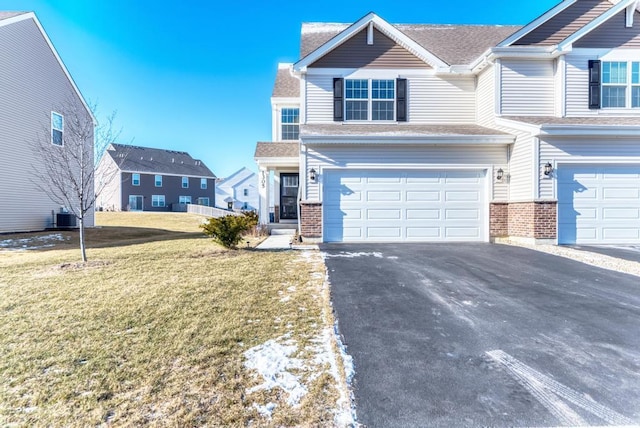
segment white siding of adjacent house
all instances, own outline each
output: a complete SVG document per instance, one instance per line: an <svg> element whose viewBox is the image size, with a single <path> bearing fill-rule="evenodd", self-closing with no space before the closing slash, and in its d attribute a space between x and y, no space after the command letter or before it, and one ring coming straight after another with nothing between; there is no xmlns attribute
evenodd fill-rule
<svg viewBox="0 0 640 428"><path fill-rule="evenodd" d="M588 164L602 166L619 164L623 165L640 164L640 144L635 140L581 138L577 139L540 142L540 163L537 170L542 171L543 166L546 162L550 162L556 167L569 163L576 164ZM540 173L540 199L555 199L555 178L549 178Z"/></svg>
<svg viewBox="0 0 640 428"><path fill-rule="evenodd" d="M554 97L555 92L554 71L554 61L516 60L502 60L501 105L501 115L553 116L555 112Z"/></svg>
<svg viewBox="0 0 640 428"><path fill-rule="evenodd" d="M459 145L443 146L397 145L392 144L380 145L368 145L348 144L346 145L317 145L307 147L307 167L319 170L318 181L314 183L307 181L307 192L303 199L312 200L320 200L320 188L322 181L322 171L328 168L346 168L369 169L381 168L392 169L435 169L444 170L464 168L471 169L493 168L494 171L500 168L507 170L507 150L505 146L463 146ZM493 182L493 193L488 200L505 200L507 196L507 185L505 179L501 183ZM493 171L489 171L488 175L494 176Z"/></svg>
<svg viewBox="0 0 640 428"><path fill-rule="evenodd" d="M49 139L51 110L56 110L68 99L81 103L67 77L36 24L31 18L0 27L0 118L0 220L0 232L39 230L52 226L52 211L59 212L60 206L52 202L34 182L33 171L42 169L40 157L35 154L30 144L44 133ZM95 224L92 210L85 220L88 226Z"/></svg>
<svg viewBox="0 0 640 428"><path fill-rule="evenodd" d="M445 79L434 76L405 76L408 80L408 121L414 123L473 123L475 119L475 78L457 78ZM306 123L325 123L333 121L333 76L325 74L308 74L306 82ZM383 78L394 79L402 74L400 70L396 72L385 72ZM359 75L352 78L361 78ZM336 71L337 75L342 75Z"/></svg>
<svg viewBox="0 0 640 428"><path fill-rule="evenodd" d="M122 204L122 177L118 167L111 156L105 152L99 162L96 172L96 182L95 187L97 192L100 192L96 201L96 208L111 211L120 211L123 209Z"/></svg>

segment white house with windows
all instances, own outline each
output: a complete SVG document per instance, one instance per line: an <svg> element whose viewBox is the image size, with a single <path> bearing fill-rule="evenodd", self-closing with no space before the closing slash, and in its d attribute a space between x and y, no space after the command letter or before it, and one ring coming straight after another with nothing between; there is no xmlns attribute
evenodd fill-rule
<svg viewBox="0 0 640 428"><path fill-rule="evenodd" d="M258 211L258 200L259 196L258 191L258 178L257 174L245 167L244 167L225 178L216 180L216 207L224 209L242 210L249 211Z"/></svg>
<svg viewBox="0 0 640 428"><path fill-rule="evenodd" d="M0 115L1 119L0 134L0 233L39 230L55 226L56 216L63 207L51 201L45 192L39 178L34 176L34 171L43 171L46 160L34 146L34 142L50 138L51 144L61 151L68 150L65 146L65 117L62 112L67 110L75 112L78 119L84 118L89 123L95 120L82 95L36 15L30 12L0 12ZM86 226L92 226L94 221L93 213L89 212L84 220Z"/></svg>
<svg viewBox="0 0 640 428"><path fill-rule="evenodd" d="M257 143L255 158L259 168L260 218L263 223L289 221L299 222L303 239L322 242L488 241L508 237L527 241L588 244L640 243L640 14L637 0L565 0L526 26L392 24L371 12L352 24L303 23L301 34L301 58L296 63L279 65L272 97L273 141ZM269 200L274 199L275 216L269 216Z"/></svg>

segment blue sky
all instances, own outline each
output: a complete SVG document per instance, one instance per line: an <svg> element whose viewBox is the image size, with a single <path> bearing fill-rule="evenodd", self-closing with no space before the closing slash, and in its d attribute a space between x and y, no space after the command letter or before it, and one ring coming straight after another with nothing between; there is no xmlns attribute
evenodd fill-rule
<svg viewBox="0 0 640 428"><path fill-rule="evenodd" d="M244 166L256 171L253 155L256 142L271 140L271 120L270 97L278 62L293 62L298 59L300 26L302 22L353 22L371 11L392 23L511 24L526 24L555 5L560 0L459 2L422 0L392 1L388 0L352 1L321 0L308 2L275 2L271 0L218 1L188 0L180 2L136 0L13 0L0 0L0 10L35 11L39 19L86 99L99 105L98 120L117 109L117 125L123 129L121 142L189 152L194 157L202 159L217 176L225 177Z"/></svg>

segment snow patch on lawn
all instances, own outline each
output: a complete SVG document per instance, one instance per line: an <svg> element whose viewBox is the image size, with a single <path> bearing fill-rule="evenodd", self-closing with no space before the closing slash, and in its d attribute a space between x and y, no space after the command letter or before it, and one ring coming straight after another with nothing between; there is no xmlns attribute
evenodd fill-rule
<svg viewBox="0 0 640 428"><path fill-rule="evenodd" d="M61 233L55 233L53 234L45 235L28 238L0 240L0 249L10 251L34 250L36 249L49 248L55 246L55 242L62 242L66 240Z"/></svg>
<svg viewBox="0 0 640 428"><path fill-rule="evenodd" d="M251 370L255 370L262 379L263 383L247 390L248 394L261 390L271 390L275 388L279 388L288 394L287 403L293 407L298 406L302 397L307 393L307 388L300 382L300 376L293 374L290 370L299 370L304 368L303 360L291 356L297 351L297 346L294 340L284 336L277 339L273 339L262 344L245 351L245 367ZM265 410L261 414L270 416L274 406L269 409L268 404L260 409Z"/></svg>

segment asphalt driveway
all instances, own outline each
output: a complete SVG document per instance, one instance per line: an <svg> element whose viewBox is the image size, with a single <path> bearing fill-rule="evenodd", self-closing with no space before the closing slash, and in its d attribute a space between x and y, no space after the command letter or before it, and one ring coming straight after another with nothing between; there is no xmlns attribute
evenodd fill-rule
<svg viewBox="0 0 640 428"><path fill-rule="evenodd" d="M631 425L640 423L640 278L597 268L567 259L518 247L486 244L327 244L320 248L325 252L334 305L340 330L356 368L354 391L359 422L371 427L412 426L546 426Z"/></svg>

